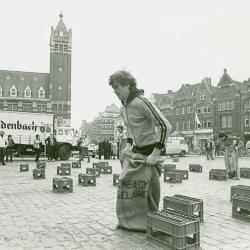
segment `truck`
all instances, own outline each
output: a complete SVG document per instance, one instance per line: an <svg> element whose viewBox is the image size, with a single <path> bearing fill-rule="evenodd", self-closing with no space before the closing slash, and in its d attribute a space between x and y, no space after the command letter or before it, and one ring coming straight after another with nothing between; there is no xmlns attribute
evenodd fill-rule
<svg viewBox="0 0 250 250"><path fill-rule="evenodd" d="M34 151L33 146L34 139L37 134L40 136L43 147L42 150L46 153L45 139L51 134L55 134L57 142L56 151L56 157L62 160L68 160L73 152L78 150L77 145L79 138L78 132L69 127L57 127L54 123L54 115L49 113L35 113L27 112L5 111L0 111L0 131L4 131L7 140L7 135L12 135L15 145L14 149L18 156L29 153Z"/></svg>

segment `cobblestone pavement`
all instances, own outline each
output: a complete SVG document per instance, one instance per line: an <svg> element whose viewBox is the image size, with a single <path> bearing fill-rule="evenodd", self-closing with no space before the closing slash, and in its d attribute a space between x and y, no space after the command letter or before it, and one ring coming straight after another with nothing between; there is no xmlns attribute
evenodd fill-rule
<svg viewBox="0 0 250 250"><path fill-rule="evenodd" d="M52 192L52 180L56 175L56 167L61 162L47 162L46 179L40 180L34 180L32 176L32 169L36 167L34 162L28 161L30 168L29 172L19 172L19 164L25 161L10 163L6 166L0 166L0 249L16 249L25 250L34 249L38 250L43 249L120 249L161 249L148 242L144 233L135 233L116 229L117 222L115 213L116 193L117 188L113 186L112 175L102 175L98 177L96 187L83 187L78 184L78 173L85 173L85 168L93 164L84 162L81 169L72 169L73 186L74 192L60 194ZM208 180L208 173L211 168L224 168L224 162L221 157L213 161L206 161L204 157L193 156L182 158L176 164L179 169L188 169L188 163L200 163L204 166L202 173L189 173L189 179L184 181L180 184L172 184L164 182L161 176L161 199L160 210L162 206L163 197L167 195L182 194L204 200L204 223L201 223L201 248L206 250L223 249L232 250L243 249L250 250L250 223L238 220L232 218L232 205L230 201L230 186L235 185L250 185L250 179L219 181ZM109 160L113 168L113 173L120 173L119 160ZM249 167L250 159L244 158L240 160L240 167ZM166 163L170 163L172 159L166 159Z"/></svg>

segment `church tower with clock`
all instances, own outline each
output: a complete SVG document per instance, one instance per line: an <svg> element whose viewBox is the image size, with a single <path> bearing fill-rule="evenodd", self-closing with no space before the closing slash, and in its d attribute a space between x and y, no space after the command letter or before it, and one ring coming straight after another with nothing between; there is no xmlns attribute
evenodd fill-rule
<svg viewBox="0 0 250 250"><path fill-rule="evenodd" d="M71 114L71 59L72 37L72 29L67 29L63 21L63 17L62 13L59 15L60 19L55 29L51 26L50 45L50 70L49 89L51 104L52 111L55 115L55 120L57 125L62 126L70 126Z"/></svg>

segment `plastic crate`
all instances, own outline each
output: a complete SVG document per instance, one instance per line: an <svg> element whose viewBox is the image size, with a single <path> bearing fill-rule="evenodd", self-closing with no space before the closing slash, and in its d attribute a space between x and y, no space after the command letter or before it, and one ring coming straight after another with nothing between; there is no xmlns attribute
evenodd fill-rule
<svg viewBox="0 0 250 250"><path fill-rule="evenodd" d="M174 172L181 173L182 174L182 178L183 180L187 180L189 176L189 174L188 170L185 170L178 169L174 170Z"/></svg>
<svg viewBox="0 0 250 250"><path fill-rule="evenodd" d="M71 168L71 163L61 163L61 167L70 168Z"/></svg>
<svg viewBox="0 0 250 250"><path fill-rule="evenodd" d="M232 217L235 218L246 221L250 222L250 198L248 197L241 196L237 196L232 198Z"/></svg>
<svg viewBox="0 0 250 250"><path fill-rule="evenodd" d="M93 162L95 163L92 163L93 168L99 168L99 163L97 162Z"/></svg>
<svg viewBox="0 0 250 250"><path fill-rule="evenodd" d="M119 179L120 175L118 174L113 174L113 186L117 186L119 183Z"/></svg>
<svg viewBox="0 0 250 250"><path fill-rule="evenodd" d="M173 171L168 171L170 172L165 172L164 175L164 182L177 183L182 183L182 178L183 174L181 173L180 173Z"/></svg>
<svg viewBox="0 0 250 250"><path fill-rule="evenodd" d="M98 162L99 166L109 166L109 162L107 161L100 161Z"/></svg>
<svg viewBox="0 0 250 250"><path fill-rule="evenodd" d="M57 174L60 175L71 175L71 169L70 165L68 166L57 166Z"/></svg>
<svg viewBox="0 0 250 250"><path fill-rule="evenodd" d="M164 196L163 201L163 208L177 210L177 211L181 211L185 213L190 214L194 216L198 216L198 217L202 223L204 220L203 204L203 200L187 196L177 194L177 195L171 197L167 196Z"/></svg>
<svg viewBox="0 0 250 250"><path fill-rule="evenodd" d="M106 166L102 165L100 166L101 174L112 174L112 166Z"/></svg>
<svg viewBox="0 0 250 250"><path fill-rule="evenodd" d="M174 164L164 164L162 168L162 172L166 172L176 170L176 165Z"/></svg>
<svg viewBox="0 0 250 250"><path fill-rule="evenodd" d="M199 164L189 164L189 171L192 172L202 172L202 166Z"/></svg>
<svg viewBox="0 0 250 250"><path fill-rule="evenodd" d="M250 168L240 168L240 177L243 178L250 178Z"/></svg>
<svg viewBox="0 0 250 250"><path fill-rule="evenodd" d="M175 162L179 162L179 158L177 157L173 157L172 161Z"/></svg>
<svg viewBox="0 0 250 250"><path fill-rule="evenodd" d="M81 168L81 161L75 161L77 162L72 162L72 168Z"/></svg>
<svg viewBox="0 0 250 250"><path fill-rule="evenodd" d="M33 170L33 178L36 179L45 179L45 169L40 169L36 168L34 169Z"/></svg>
<svg viewBox="0 0 250 250"><path fill-rule="evenodd" d="M161 211L153 212L148 213L147 220L147 239L152 242L159 246L163 247L165 249L181 250L184 249L188 250L200 248L200 223L199 218L191 215L185 214L179 211L175 211L167 209Z"/></svg>
<svg viewBox="0 0 250 250"><path fill-rule="evenodd" d="M93 173L96 177L100 177L101 171L101 169L99 168L86 168L86 174L90 174L93 175Z"/></svg>
<svg viewBox="0 0 250 250"><path fill-rule="evenodd" d="M27 164L20 164L20 172L28 172L29 170L29 165Z"/></svg>
<svg viewBox="0 0 250 250"><path fill-rule="evenodd" d="M227 179L227 171L222 169L211 169L209 172L209 180L219 180L226 181Z"/></svg>
<svg viewBox="0 0 250 250"><path fill-rule="evenodd" d="M238 185L236 186L231 186L231 193L230 198L232 202L232 198L237 196L241 196L248 197L250 198L250 186Z"/></svg>
<svg viewBox="0 0 250 250"><path fill-rule="evenodd" d="M71 178L67 177L54 177L53 180L53 191L56 192L73 192L73 180Z"/></svg>
<svg viewBox="0 0 250 250"><path fill-rule="evenodd" d="M37 162L36 164L36 168L39 169L46 169L46 162L42 161L44 162L40 161L42 162Z"/></svg>
<svg viewBox="0 0 250 250"><path fill-rule="evenodd" d="M84 174L80 173L78 176L78 184L84 186L96 186L96 176L93 174Z"/></svg>

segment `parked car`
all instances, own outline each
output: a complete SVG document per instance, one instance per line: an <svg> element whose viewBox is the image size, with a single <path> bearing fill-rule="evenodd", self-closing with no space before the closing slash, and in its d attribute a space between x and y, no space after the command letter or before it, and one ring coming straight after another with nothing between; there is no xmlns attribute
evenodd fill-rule
<svg viewBox="0 0 250 250"><path fill-rule="evenodd" d="M185 137L169 137L166 144L166 155L178 155L184 157L188 152L188 146L184 138Z"/></svg>

